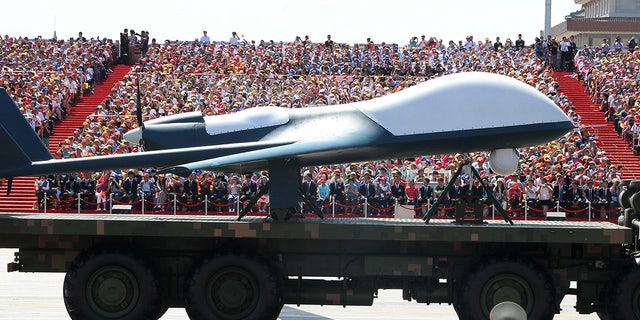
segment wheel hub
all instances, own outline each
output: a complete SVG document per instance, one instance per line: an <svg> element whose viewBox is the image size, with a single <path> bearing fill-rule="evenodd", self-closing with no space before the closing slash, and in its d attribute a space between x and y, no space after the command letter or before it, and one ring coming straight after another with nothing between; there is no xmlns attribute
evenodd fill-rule
<svg viewBox="0 0 640 320"><path fill-rule="evenodd" d="M99 269L93 273L87 283L87 299L92 309L98 314L106 318L119 318L129 313L135 306L139 296L138 284L134 275L130 273L127 269L120 267L107 266Z"/></svg>
<svg viewBox="0 0 640 320"><path fill-rule="evenodd" d="M527 282L519 276L511 274L501 274L489 280L482 290L481 297L483 313L488 317L492 308L500 302L509 301L516 303L523 307L528 314L532 307L532 303L533 291Z"/></svg>
<svg viewBox="0 0 640 320"><path fill-rule="evenodd" d="M208 300L213 310L218 314L224 318L235 319L242 319L254 309L258 302L259 287L255 279L246 270L239 268L227 268L216 273L209 282L208 287Z"/></svg>

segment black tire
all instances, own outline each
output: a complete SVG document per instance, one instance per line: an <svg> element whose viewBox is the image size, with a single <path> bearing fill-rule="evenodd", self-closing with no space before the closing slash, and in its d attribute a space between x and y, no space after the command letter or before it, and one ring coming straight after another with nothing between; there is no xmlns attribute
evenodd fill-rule
<svg viewBox="0 0 640 320"><path fill-rule="evenodd" d="M606 308L609 320L635 320L640 319L640 267L634 265L628 268L614 280L609 288Z"/></svg>
<svg viewBox="0 0 640 320"><path fill-rule="evenodd" d="M277 279L266 263L258 259L242 255L227 254L223 255L217 255L204 261L195 269L188 285L186 297L186 311L191 320L240 319L276 319L282 304L281 291Z"/></svg>
<svg viewBox="0 0 640 320"><path fill-rule="evenodd" d="M100 250L84 253L74 260L65 276L63 291L64 302L70 317L75 320L84 320L89 319L96 320L109 319L132 320L156 320L162 305L160 297L160 284L152 270L148 267L144 261L132 253L113 250Z"/></svg>
<svg viewBox="0 0 640 320"><path fill-rule="evenodd" d="M552 283L548 276L533 265L517 260L502 259L498 260L494 259L469 270L470 274L456 285L456 294L454 305L460 319L467 320L482 320L489 319L491 309L497 304L504 301L512 301L519 304L527 313L528 319L549 320L553 318L555 309L555 298Z"/></svg>
<svg viewBox="0 0 640 320"><path fill-rule="evenodd" d="M167 305L162 304L158 309L158 312L156 314L154 319L159 320L157 319L161 319L164 314L168 311L169 307L165 306Z"/></svg>

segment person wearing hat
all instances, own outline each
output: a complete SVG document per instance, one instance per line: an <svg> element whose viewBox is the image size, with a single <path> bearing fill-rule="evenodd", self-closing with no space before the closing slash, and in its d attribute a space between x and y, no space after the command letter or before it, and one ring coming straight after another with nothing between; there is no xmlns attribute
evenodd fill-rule
<svg viewBox="0 0 640 320"><path fill-rule="evenodd" d="M391 187L385 175L381 175L376 178L377 183L376 183L375 206L381 209L389 207L391 203ZM374 213L379 214L389 214L389 210L378 210Z"/></svg>
<svg viewBox="0 0 640 320"><path fill-rule="evenodd" d="M344 187L345 203L346 206L345 211L346 214L349 210L351 214L359 214L359 208L355 207L358 203L358 187L356 183L356 178L351 176L347 180Z"/></svg>
<svg viewBox="0 0 640 320"><path fill-rule="evenodd" d="M184 182L183 185L181 200L182 203L188 205L184 208L188 211L195 211L198 209L194 205L198 199L199 194L198 189L198 183L195 178L196 178L196 173L194 170Z"/></svg>

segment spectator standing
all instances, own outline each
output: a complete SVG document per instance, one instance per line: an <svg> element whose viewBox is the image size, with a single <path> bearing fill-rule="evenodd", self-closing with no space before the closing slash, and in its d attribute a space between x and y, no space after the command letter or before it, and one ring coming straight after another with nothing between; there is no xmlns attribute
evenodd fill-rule
<svg viewBox="0 0 640 320"><path fill-rule="evenodd" d="M43 208L45 200L49 192L50 187L48 179L44 176L41 176L36 179L35 183L35 187L37 199L37 203L34 207L35 210L35 208L39 209Z"/></svg>
<svg viewBox="0 0 640 320"><path fill-rule="evenodd" d="M108 180L109 175L108 171L104 171L98 178L96 187L95 192L97 206L96 210L107 210L106 203L107 192L109 188L109 178Z"/></svg>
<svg viewBox="0 0 640 320"><path fill-rule="evenodd" d="M239 44L240 38L235 31L233 31L231 36L229 40L229 43L234 46L238 46Z"/></svg>
<svg viewBox="0 0 640 320"><path fill-rule="evenodd" d="M327 212L326 206L329 204L330 194L330 187L328 183L327 185L326 178L322 177L319 184L317 188L318 197L317 200L317 204L323 214Z"/></svg>
<svg viewBox="0 0 640 320"><path fill-rule="evenodd" d="M603 41L603 43L601 45L600 52L605 54L605 55L609 53L610 49L610 45L608 39L604 38Z"/></svg>
<svg viewBox="0 0 640 320"><path fill-rule="evenodd" d="M199 42L206 45L210 44L211 41L208 35L206 29L205 31L204 29L203 34L200 38Z"/></svg>
<svg viewBox="0 0 640 320"><path fill-rule="evenodd" d="M407 205L413 205L414 207L415 214L418 215L420 214L420 210L416 208L420 207L419 206L418 201L419 193L420 195L419 190L415 185L415 184L414 180L408 180L408 184L405 188L405 193L407 201Z"/></svg>
<svg viewBox="0 0 640 320"><path fill-rule="evenodd" d="M500 41L500 37L496 37L495 44L494 42L493 48L494 46L494 51L498 52L504 49L503 46L502 42Z"/></svg>
<svg viewBox="0 0 640 320"><path fill-rule="evenodd" d="M565 207L568 203L568 189L565 184L565 180L563 176L561 174L557 174L556 177L556 184L553 189L553 195L554 201L558 202L559 203L561 207Z"/></svg>
<svg viewBox="0 0 640 320"><path fill-rule="evenodd" d="M357 207L353 207L358 204L358 187L355 182L355 178L351 177L348 179L344 189L346 202L346 206L352 208L346 208L345 213L350 210L353 215L358 212Z"/></svg>
<svg viewBox="0 0 640 320"><path fill-rule="evenodd" d="M121 63L128 64L129 64L129 32L127 28L126 27L122 33L120 33L120 56Z"/></svg>
<svg viewBox="0 0 640 320"><path fill-rule="evenodd" d="M406 200L405 186L401 183L401 178L400 180L399 174L394 173L395 178L394 176L393 182L391 185L391 195L396 201L397 199L398 204L404 205Z"/></svg>
<svg viewBox="0 0 640 320"><path fill-rule="evenodd" d="M325 42L325 48L329 50L331 52L333 52L334 48L334 42L331 38L331 34L327 35L327 40Z"/></svg>
<svg viewBox="0 0 640 320"><path fill-rule="evenodd" d="M597 190L596 201L596 206L599 207L600 211L605 210L605 212L611 210L612 196L612 192L608 184L607 180L602 180L599 185ZM600 212L594 210L594 217L601 217ZM608 213L604 214L608 216Z"/></svg>
<svg viewBox="0 0 640 320"><path fill-rule="evenodd" d="M613 45L614 52L619 53L621 52L624 46L622 42L620 37L616 37L616 39Z"/></svg>
<svg viewBox="0 0 640 320"><path fill-rule="evenodd" d="M524 189L525 194L525 198L527 202L527 206L530 207L537 207L537 202L538 192L539 188L534 184L534 182L533 178L528 178Z"/></svg>
<svg viewBox="0 0 640 320"><path fill-rule="evenodd" d="M83 36L83 32L79 32L78 34L78 38L77 36L76 41L79 41L86 42L86 38Z"/></svg>
<svg viewBox="0 0 640 320"><path fill-rule="evenodd" d="M306 173L303 181L301 185L301 191L310 202L317 202L317 183L313 179L312 173ZM306 203L302 211L307 212L313 212L310 208Z"/></svg>
<svg viewBox="0 0 640 320"><path fill-rule="evenodd" d="M517 50L522 50L525 46L525 42L522 38L522 34L518 34L518 38L515 42L515 46Z"/></svg>
<svg viewBox="0 0 640 320"><path fill-rule="evenodd" d="M635 36L632 36L628 44L628 50L632 53L634 52L638 45L635 39Z"/></svg>
<svg viewBox="0 0 640 320"><path fill-rule="evenodd" d="M340 170L335 172L336 175L333 180L330 184L330 194L334 199L336 203L344 205L346 203L345 194L345 186L340 174ZM338 207L336 211L340 212L340 207Z"/></svg>
<svg viewBox="0 0 640 320"><path fill-rule="evenodd" d="M370 173L369 175L368 173L364 175L364 180L359 187L359 193L361 200L361 201L364 205L365 202L373 206L376 191L376 187L371 181Z"/></svg>
<svg viewBox="0 0 640 320"><path fill-rule="evenodd" d="M570 70L569 63L570 65L572 59L571 52L571 44L567 38L568 37L563 37L561 43L560 41L559 45L561 60L560 68L565 71L570 71Z"/></svg>

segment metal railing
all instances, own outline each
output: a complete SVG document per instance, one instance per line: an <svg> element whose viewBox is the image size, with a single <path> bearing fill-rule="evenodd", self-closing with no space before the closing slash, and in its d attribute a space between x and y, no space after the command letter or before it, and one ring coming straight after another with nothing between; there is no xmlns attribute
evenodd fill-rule
<svg viewBox="0 0 640 320"><path fill-rule="evenodd" d="M81 214L91 213L114 214L114 209L119 212L124 208L127 213L137 214L190 215L228 215L239 216L243 206L242 202L232 197L216 203L219 198L213 199L206 195L202 198L189 198L173 193L168 195L167 200L161 203L153 200L154 197L144 194L130 200L120 201L111 194L105 202L91 202L87 194L79 194L75 197L64 199L58 199L52 196L44 197L38 211L44 213L74 213ZM344 202L331 198L316 202L323 214L336 218L343 217L386 218L421 218L434 204L433 198L426 201L408 201L407 205L393 198L379 199L372 201L366 198L358 198L348 199ZM505 210L511 217L526 220L532 219L537 220L547 218L547 213L552 212L555 219L562 212L565 218L576 220L592 221L611 220L617 219L621 212L619 206L613 204L593 203L585 200L577 206L567 207L562 207L559 201L553 201L551 206L545 206L539 207L530 205L531 200L523 200L515 206L505 206ZM453 218L456 208L456 203L452 202L448 206L440 205L438 209L440 214L433 217L444 219ZM483 206L484 219L499 220L503 219L496 212L495 206L487 204ZM260 203L249 211L255 215L267 215L269 211L268 203ZM467 214L473 215L473 208L468 204L464 204ZM310 212L301 201L299 205L300 212Z"/></svg>

